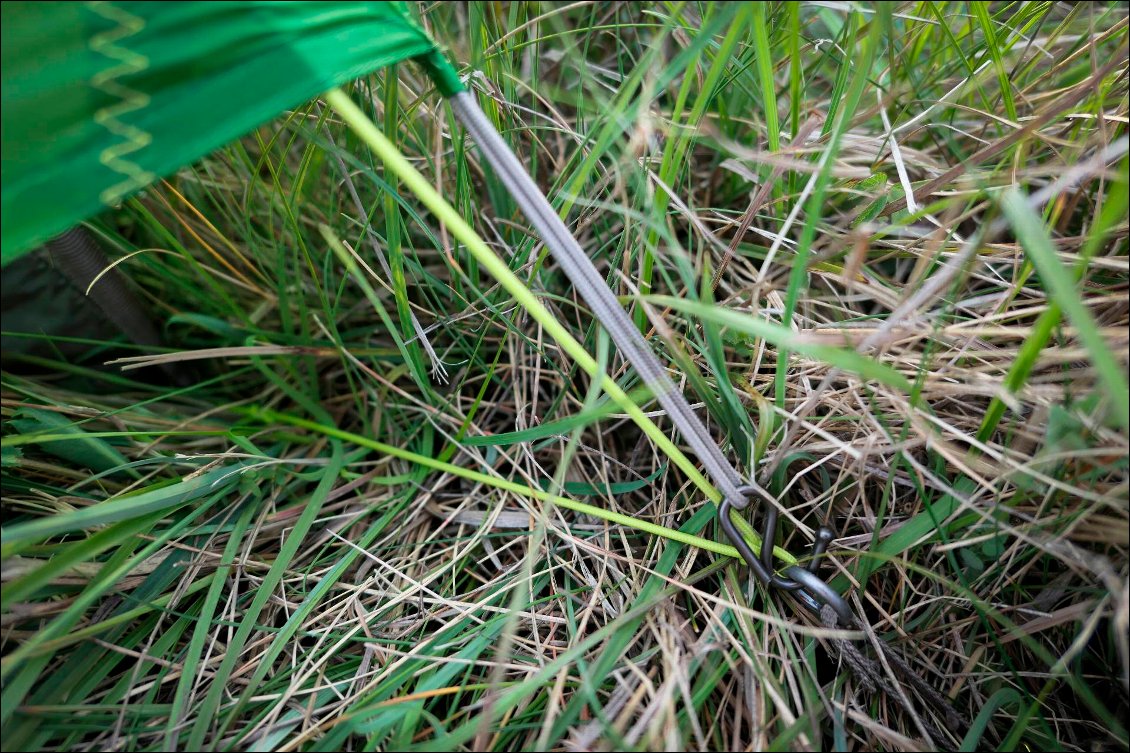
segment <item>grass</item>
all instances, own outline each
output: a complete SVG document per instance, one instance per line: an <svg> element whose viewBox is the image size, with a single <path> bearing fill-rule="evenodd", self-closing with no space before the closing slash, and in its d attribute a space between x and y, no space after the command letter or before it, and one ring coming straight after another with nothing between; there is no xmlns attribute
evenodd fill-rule
<svg viewBox="0 0 1130 753"><path fill-rule="evenodd" d="M2 742L5 749L255 750L392 749L1125 749L1130 687L1128 564L1127 13L1123 4L904 3L890 4L471 3L419 5L422 20L465 72L484 109L525 162L736 463L781 500L780 558L805 551L818 523L838 533L823 573L848 594L876 634L951 702L961 726L911 687L870 692L841 660L832 634L802 608L753 584L715 523L712 489L417 67L403 63L294 110L91 222L161 324L169 348L154 353L61 330L9 334L38 352L6 351L3 378ZM373 121L405 159L391 163L360 119ZM191 384L174 388L153 363L181 370Z"/></svg>

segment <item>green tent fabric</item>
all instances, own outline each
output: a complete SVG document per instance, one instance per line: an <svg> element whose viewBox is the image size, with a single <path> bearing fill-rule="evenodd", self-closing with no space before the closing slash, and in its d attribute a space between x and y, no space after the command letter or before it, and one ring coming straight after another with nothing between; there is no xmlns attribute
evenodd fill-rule
<svg viewBox="0 0 1130 753"><path fill-rule="evenodd" d="M0 38L2 42L2 261L4 265L42 242L297 105L333 87L378 68L414 57L423 62L444 95L460 89L458 78L402 2L4 2L0 8Z"/></svg>

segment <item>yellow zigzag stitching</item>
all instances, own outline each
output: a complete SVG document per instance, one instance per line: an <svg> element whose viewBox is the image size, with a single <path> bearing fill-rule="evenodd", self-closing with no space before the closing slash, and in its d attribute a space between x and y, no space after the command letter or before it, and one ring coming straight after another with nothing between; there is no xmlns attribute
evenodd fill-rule
<svg viewBox="0 0 1130 753"><path fill-rule="evenodd" d="M116 28L92 36L88 44L91 51L117 62L114 66L95 75L90 81L93 87L119 100L116 104L101 108L95 113L94 121L124 141L105 149L98 155L102 165L127 178L100 193L100 200L108 205L117 204L124 195L150 184L157 176L124 157L147 146L153 141L150 134L119 119L123 116L148 106L150 99L148 95L125 86L117 79L148 69L149 58L116 44L120 41L136 34L145 27L145 21L107 2L86 2L87 8L98 16L117 24Z"/></svg>

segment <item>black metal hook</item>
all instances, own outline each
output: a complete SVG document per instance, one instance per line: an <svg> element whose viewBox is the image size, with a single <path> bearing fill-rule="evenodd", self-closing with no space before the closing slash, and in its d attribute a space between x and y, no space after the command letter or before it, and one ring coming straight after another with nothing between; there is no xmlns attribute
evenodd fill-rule
<svg viewBox="0 0 1130 753"><path fill-rule="evenodd" d="M791 566L785 570L785 578L775 572L773 552L778 515L778 511L771 504L766 506L762 537L762 549L760 558L751 548L732 521L730 513L739 508L732 499L725 498L719 509L720 522L726 534L754 574L763 585L789 591L804 605L817 613L826 605L833 609L842 623L846 625L854 622L852 610L843 597L816 575L820 559L834 537L834 531L822 525L816 530L816 539L812 548L812 556L807 569L798 565ZM748 498L758 490L755 486L744 486L739 490Z"/></svg>

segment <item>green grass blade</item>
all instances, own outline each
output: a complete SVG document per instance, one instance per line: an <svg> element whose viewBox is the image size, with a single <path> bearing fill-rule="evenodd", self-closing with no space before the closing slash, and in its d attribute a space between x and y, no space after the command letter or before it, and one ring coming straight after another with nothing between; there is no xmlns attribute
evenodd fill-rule
<svg viewBox="0 0 1130 753"><path fill-rule="evenodd" d="M1125 365L1118 362L1100 333L1098 324L1089 310L1082 302L1073 276L1057 256L1045 226L1022 194L1014 188L1008 188L1001 197L1001 208L1013 226L1026 254L1036 268L1041 280L1047 287L1049 295L1079 332L1078 336L1087 350L1112 408L1112 418L1124 432L1130 433L1130 388L1127 381Z"/></svg>

